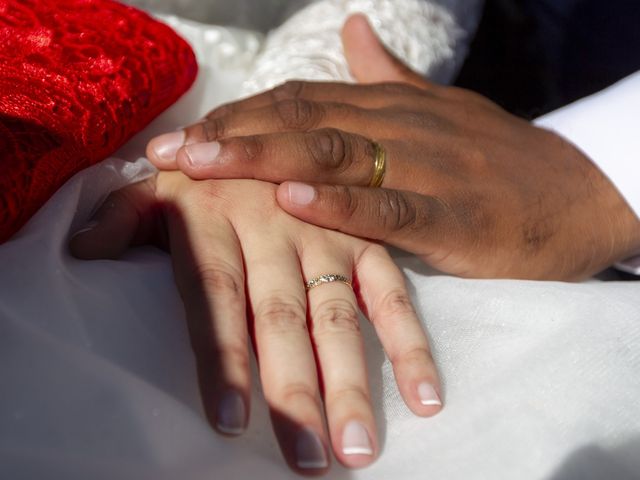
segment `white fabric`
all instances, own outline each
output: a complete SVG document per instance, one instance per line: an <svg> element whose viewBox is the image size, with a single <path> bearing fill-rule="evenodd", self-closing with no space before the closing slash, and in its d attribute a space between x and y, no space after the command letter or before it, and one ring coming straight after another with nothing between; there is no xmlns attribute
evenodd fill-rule
<svg viewBox="0 0 640 480"><path fill-rule="evenodd" d="M270 88L289 79L336 80L353 81L343 52L340 34L341 28L348 15L358 12L366 14L380 37L390 49L416 71L428 76L433 80L444 83L451 81L466 53L468 39L478 20L481 0L467 0L466 13L456 16L456 7L462 2L454 1L447 2L419 0L323 0L313 3L299 12L270 34L256 63L255 70L244 86L244 93L253 93Z"/></svg>
<svg viewBox="0 0 640 480"><path fill-rule="evenodd" d="M273 29L268 35L251 73L243 86L242 94L246 95L267 89L290 79L353 81L344 56L340 36L341 27L348 15L358 12L366 14L381 38L396 55L417 71L438 82L446 83L452 80L466 54L470 39L479 21L483 0L233 0L125 0L126 3L163 12L171 11L208 23L227 23L265 30L269 26ZM286 20L281 26L275 22ZM295 12L290 19L285 18Z"/></svg>
<svg viewBox="0 0 640 480"><path fill-rule="evenodd" d="M638 129L640 122L640 73L639 71L605 90L537 119L535 123L539 126L556 131L581 149L603 171L616 187L636 214L640 219L640 137ZM640 275L640 257L616 265L622 270Z"/></svg>
<svg viewBox="0 0 640 480"><path fill-rule="evenodd" d="M175 19L170 21L194 43L203 66L197 85L188 95L112 158L78 175L64 186L14 239L0 247L0 478L71 480L209 479L220 478L275 480L300 478L288 471L275 444L264 406L256 387L249 431L236 441L214 435L202 416L182 308L174 287L168 256L152 248L137 248L120 261L81 262L67 255L68 234L79 229L108 192L151 172L144 159L128 164L119 159L135 160L150 136L200 117L209 107L237 96L241 80L247 77L257 38L229 29L207 28ZM432 420L412 417L398 395L388 364L369 328L364 325L372 388L383 446L382 457L369 469L348 472L334 464L328 478L364 480L415 479L632 479L640 473L640 282L570 284L541 282L464 280L426 273L416 259L401 257L420 314L432 337L434 350L444 381L446 409Z"/></svg>

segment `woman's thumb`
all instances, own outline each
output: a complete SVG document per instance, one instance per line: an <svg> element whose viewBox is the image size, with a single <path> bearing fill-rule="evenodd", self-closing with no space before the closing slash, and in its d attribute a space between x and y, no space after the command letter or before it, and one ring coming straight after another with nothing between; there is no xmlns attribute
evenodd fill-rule
<svg viewBox="0 0 640 480"><path fill-rule="evenodd" d="M342 30L342 39L346 58L352 73L358 82L363 83L398 82L409 83L422 88L428 87L429 83L422 77L389 52L379 39L364 15L356 14L347 19Z"/></svg>

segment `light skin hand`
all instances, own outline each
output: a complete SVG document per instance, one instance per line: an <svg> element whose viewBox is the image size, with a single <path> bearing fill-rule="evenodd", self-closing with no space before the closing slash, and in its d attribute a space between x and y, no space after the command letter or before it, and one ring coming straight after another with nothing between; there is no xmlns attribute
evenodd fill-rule
<svg viewBox="0 0 640 480"><path fill-rule="evenodd" d="M349 19L342 36L352 71L362 85L291 82L266 93L215 109L204 121L172 136L154 139L147 150L150 158L159 168L178 168L193 178L254 178L280 183L276 196L282 209L305 221L358 236L381 240L412 252L437 269L462 276L580 280L640 250L640 222L613 185L581 151L554 133L534 127L473 92L433 84L412 73L384 50L362 16ZM366 188L373 174L374 139L387 151L387 173L381 189Z"/></svg>
<svg viewBox="0 0 640 480"><path fill-rule="evenodd" d="M380 451L368 384L358 314L360 309L372 323L388 356L391 360L399 389L410 409L419 416L430 416L441 410L439 381L426 337L410 301L402 275L381 245L307 224L283 212L276 203L276 185L250 180L192 181L179 172L161 172L156 176L112 194L95 215L96 226L73 237L71 244L72 253L82 259L117 258L131 245L154 242L171 251L176 283L183 299L206 414L212 426L225 435L239 435L247 426L250 402L249 342L253 342L265 398L269 405L274 429L287 463L297 472L308 475L324 474L329 466L329 444L342 465L355 468L370 464ZM305 292L304 282L326 273L339 273L353 278L353 288L338 282L321 285ZM326 416L328 433L323 425Z"/></svg>

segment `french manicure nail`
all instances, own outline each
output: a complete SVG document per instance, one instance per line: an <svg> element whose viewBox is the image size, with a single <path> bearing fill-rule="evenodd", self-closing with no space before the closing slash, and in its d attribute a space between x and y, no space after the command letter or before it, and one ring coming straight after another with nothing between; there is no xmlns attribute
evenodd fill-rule
<svg viewBox="0 0 640 480"><path fill-rule="evenodd" d="M213 164L220 163L219 155L221 147L219 142L209 142L207 143L197 143L186 146L185 151L189 162L192 166L197 167L209 166Z"/></svg>
<svg viewBox="0 0 640 480"><path fill-rule="evenodd" d="M418 393L420 400L421 404L427 406L441 406L442 404L440 398L435 389L429 382L424 382L418 385Z"/></svg>
<svg viewBox="0 0 640 480"><path fill-rule="evenodd" d="M231 435L239 435L243 433L245 429L246 410L243 398L238 392L231 390L224 394L221 398L218 404L217 417L217 429L223 433Z"/></svg>
<svg viewBox="0 0 640 480"><path fill-rule="evenodd" d="M306 427L298 432L296 443L296 462L298 467L302 469L322 469L328 467L328 462L326 453L323 445L318 435L311 429Z"/></svg>
<svg viewBox="0 0 640 480"><path fill-rule="evenodd" d="M151 150L155 153L157 157L163 160L170 161L174 160L177 152L184 144L185 140L185 133L182 129L178 131L164 134L151 140L150 143Z"/></svg>
<svg viewBox="0 0 640 480"><path fill-rule="evenodd" d="M373 455L373 450L369 436L367 431L363 424L357 421L349 421L344 429L342 437L343 453L346 455Z"/></svg>
<svg viewBox="0 0 640 480"><path fill-rule="evenodd" d="M315 189L308 185L302 183L290 182L288 186L289 199L291 203L302 206L308 205L314 200L315 196Z"/></svg>

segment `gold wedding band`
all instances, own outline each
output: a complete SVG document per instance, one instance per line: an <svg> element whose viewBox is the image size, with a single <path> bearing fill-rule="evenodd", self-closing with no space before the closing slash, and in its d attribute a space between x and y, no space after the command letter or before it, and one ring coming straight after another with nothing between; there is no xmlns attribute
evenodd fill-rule
<svg viewBox="0 0 640 480"><path fill-rule="evenodd" d="M381 145L376 142L372 142L375 150L374 169L373 175L369 184L369 187L377 188L381 186L383 182L385 176L386 170L386 151Z"/></svg>
<svg viewBox="0 0 640 480"><path fill-rule="evenodd" d="M336 274L325 274L314 278L304 284L307 291L311 290L311 289L323 284L335 282L340 282L352 287L352 283L350 279L344 275Z"/></svg>

